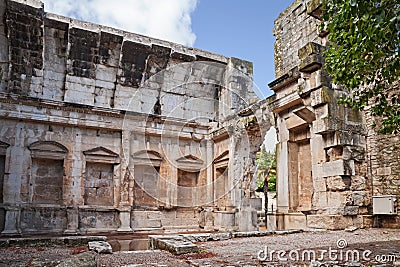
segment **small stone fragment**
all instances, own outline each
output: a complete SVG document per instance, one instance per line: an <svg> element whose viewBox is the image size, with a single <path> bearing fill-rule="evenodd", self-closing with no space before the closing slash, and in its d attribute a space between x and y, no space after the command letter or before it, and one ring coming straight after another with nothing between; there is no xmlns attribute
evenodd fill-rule
<svg viewBox="0 0 400 267"><path fill-rule="evenodd" d="M110 244L108 242L104 241L93 241L88 243L89 249L90 251L94 251L100 254L111 254L112 252L112 248Z"/></svg>

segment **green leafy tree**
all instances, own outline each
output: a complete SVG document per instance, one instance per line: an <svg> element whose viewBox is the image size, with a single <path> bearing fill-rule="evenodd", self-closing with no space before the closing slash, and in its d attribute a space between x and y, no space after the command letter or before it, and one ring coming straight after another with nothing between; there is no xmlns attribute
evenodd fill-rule
<svg viewBox="0 0 400 267"><path fill-rule="evenodd" d="M322 0L322 16L323 22L321 26L329 32L329 45L324 53L325 63L325 68L332 78L334 83L344 86L350 93L339 101L351 108L361 110L366 107L370 108L371 115L380 118L379 133L400 133L400 98L399 94L400 78L400 58L399 54L400 42L400 0Z"/></svg>
<svg viewBox="0 0 400 267"><path fill-rule="evenodd" d="M276 191L276 153L271 153L267 151L266 150L264 145L262 145L261 149L257 154L256 158L257 166L257 191L262 192L263 192L265 174L269 169L268 190L269 191Z"/></svg>

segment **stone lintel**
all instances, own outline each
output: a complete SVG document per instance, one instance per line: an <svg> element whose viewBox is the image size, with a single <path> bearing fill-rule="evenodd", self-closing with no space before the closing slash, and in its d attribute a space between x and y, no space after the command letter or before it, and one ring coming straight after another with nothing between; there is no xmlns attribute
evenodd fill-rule
<svg viewBox="0 0 400 267"><path fill-rule="evenodd" d="M297 80L300 76L300 74L298 70L298 67L296 67L292 69L287 73L281 76L275 80L268 84L268 85L271 89L272 90L276 92L285 86L294 82L297 82Z"/></svg>
<svg viewBox="0 0 400 267"><path fill-rule="evenodd" d="M324 134L325 147L327 148L341 145L342 146L360 146L364 147L365 145L365 137L359 134L354 133L347 131L342 130L338 130L325 135Z"/></svg>
<svg viewBox="0 0 400 267"><path fill-rule="evenodd" d="M103 147L98 147L93 149L82 152L85 156L86 161L91 162L103 163L118 164L120 163L120 160L119 155L112 151Z"/></svg>
<svg viewBox="0 0 400 267"><path fill-rule="evenodd" d="M319 20L322 20L322 1L320 0L311 0L306 4L307 8L307 14Z"/></svg>
<svg viewBox="0 0 400 267"><path fill-rule="evenodd" d="M308 123L310 123L316 119L314 112L307 107L302 107L292 112Z"/></svg>
<svg viewBox="0 0 400 267"><path fill-rule="evenodd" d="M297 105L302 103L302 99L300 97L297 93L293 93L281 98L276 100L271 103L272 111L272 112L277 113L278 113L293 106Z"/></svg>
<svg viewBox="0 0 400 267"><path fill-rule="evenodd" d="M293 131L307 127L309 124L309 123L298 116L293 114L292 116L291 116L285 121L286 127L289 130L293 130Z"/></svg>
<svg viewBox="0 0 400 267"><path fill-rule="evenodd" d="M325 86L311 92L311 106L314 107L328 103L331 103L333 99L333 90Z"/></svg>
<svg viewBox="0 0 400 267"><path fill-rule="evenodd" d="M308 56L310 56L314 54L319 55L323 54L322 53L325 49L323 46L317 43L313 42L310 42L298 50L298 55L301 60L305 59Z"/></svg>
<svg viewBox="0 0 400 267"><path fill-rule="evenodd" d="M320 55L316 54L312 54L302 59L299 65L299 71L301 72L310 73L315 71L321 68L323 64L323 57Z"/></svg>

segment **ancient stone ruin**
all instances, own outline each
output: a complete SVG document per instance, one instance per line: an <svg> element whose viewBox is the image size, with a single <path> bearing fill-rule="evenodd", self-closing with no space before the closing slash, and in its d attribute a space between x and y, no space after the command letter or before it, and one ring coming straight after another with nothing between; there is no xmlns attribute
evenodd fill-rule
<svg viewBox="0 0 400 267"><path fill-rule="evenodd" d="M270 106L276 117L279 143L277 148L278 156L277 162L278 174L277 196L278 204L277 223L279 228L298 229L312 228L333 229L343 229L350 226L359 227L384 226L398 227L398 216L391 200L397 198L400 192L400 137L392 135L377 135L373 128L372 118L365 113L348 109L336 103L341 95L346 93L345 89L331 83L329 76L323 69L323 61L322 54L328 41L329 33L320 29L321 0L306 1L297 0L275 20L274 34L276 38L275 49L275 69L277 79L269 84L275 94ZM393 211L379 212L380 208L392 204ZM379 204L379 196L386 196L381 199L388 202ZM373 207L374 195L377 201Z"/></svg>
<svg viewBox="0 0 400 267"><path fill-rule="evenodd" d="M1 129L0 134L0 186L1 190L0 227L3 235L37 233L65 233L69 234L110 231L194 230L254 230L258 228L256 212L262 200L254 198L255 185L253 179L256 153L263 138L258 121L263 120L263 128L268 129L273 122L270 116L261 116L258 120L249 106L260 101L252 90L252 63L207 52L107 27L44 12L43 4L38 1L7 0L0 3L0 71L1 75L0 98Z"/></svg>
<svg viewBox="0 0 400 267"><path fill-rule="evenodd" d="M400 162L399 136L378 136L370 126L372 118L360 112L349 110L337 104L338 97L345 92L341 87L332 85L328 76L322 69L323 61L321 54L327 41L327 33L318 31L320 9L318 1L295 1L275 22L274 34L276 38L275 50L276 80L269 84L275 94L267 99L260 100L252 90L252 63L156 39L45 12L43 4L35 0L4 0L0 4L0 230L2 235L39 234L83 234L93 232L172 231L205 230L236 231L258 230L257 211L261 211L261 200L255 197L255 158L267 130L272 126L276 126L279 141L277 148L278 160L277 213L270 217L278 229L301 229L310 228L341 229L349 226L368 227L375 225L397 226L398 217L394 215L373 216L372 196L399 194Z"/></svg>

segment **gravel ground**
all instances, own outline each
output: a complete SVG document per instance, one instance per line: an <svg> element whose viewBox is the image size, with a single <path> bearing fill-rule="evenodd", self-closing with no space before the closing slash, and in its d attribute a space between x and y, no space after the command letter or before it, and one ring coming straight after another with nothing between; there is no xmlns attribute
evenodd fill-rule
<svg viewBox="0 0 400 267"><path fill-rule="evenodd" d="M85 246L81 247L16 247L0 248L0 267L29 266L40 266L42 265L50 267L50 266L54 266L59 263L63 259L86 251L89 249Z"/></svg>
<svg viewBox="0 0 400 267"><path fill-rule="evenodd" d="M275 266L284 266L285 262L277 259L278 253L273 253L274 261L268 258L264 261L259 261L258 256L260 250L267 250L269 255L274 250L276 251L283 250L287 253L281 258L289 258L289 252L295 250L302 252L305 250L311 250L316 252L318 258L322 250L338 250L337 255L339 260L341 250L344 252L342 259L346 259L346 252L350 250L359 250L361 260L363 251L368 250L372 252L368 257L371 261L362 261L366 264L378 263L373 259L378 255L400 255L400 230L390 229L361 229L353 232L337 231L315 232L307 232L285 235L277 235L261 237L240 238L216 242L210 242L199 244L202 249L218 255L212 258L191 260L191 263L195 266L257 266L262 265L266 266L276 264ZM331 261L327 252L324 256L325 261ZM289 261L289 263L295 264L308 262ZM347 243L346 247L340 249L338 245L342 246ZM392 262L387 266L395 266ZM294 253L293 259L297 258ZM263 253L259 256L264 257Z"/></svg>
<svg viewBox="0 0 400 267"><path fill-rule="evenodd" d="M365 249L372 252L368 255L369 261L363 260L363 265L350 265L354 266L399 266L388 257L391 261L386 263L375 260L375 256L400 256L400 230L386 229L361 229L353 232L337 231L315 232L306 232L294 234L259 237L239 238L223 241L198 243L201 249L200 253L175 256L163 251L146 251L122 252L96 255L98 266L172 266L201 266L206 267L217 266L299 266L305 263L309 264L309 261L291 261L287 262L277 259L278 253L273 254L274 260L268 258L264 261L260 261L257 257L259 251L268 249L268 252L281 250L285 251L286 258L292 250L298 250L300 254L307 250L319 252L330 248L338 250L337 256L342 251L346 252L356 250L360 252L360 258ZM28 248L12 247L0 249L0 266L36 266L31 262L48 261L47 266L54 266L54 262L63 258L86 251L85 247L68 248L64 247L38 248ZM348 243L346 247L338 248L338 240L341 240L339 246ZM324 262L332 260L325 253ZM322 267L330 265L318 265ZM290 254L295 258L295 254Z"/></svg>
<svg viewBox="0 0 400 267"><path fill-rule="evenodd" d="M99 254L97 257L97 262L99 267L117 267L121 266L138 267L146 266L157 267L170 267L180 266L185 267L194 266L185 262L185 260L164 251L147 251L139 252L141 251L127 252L122 252L110 254Z"/></svg>

